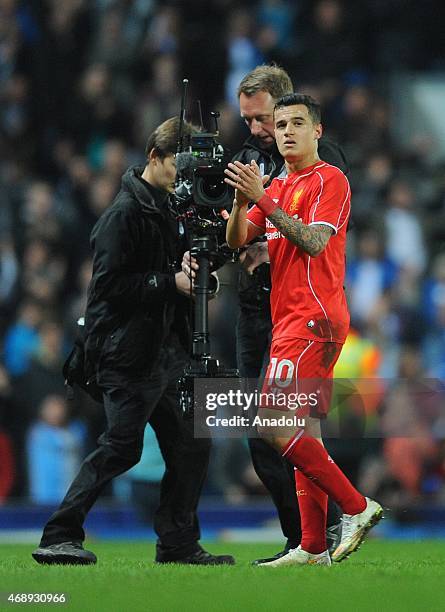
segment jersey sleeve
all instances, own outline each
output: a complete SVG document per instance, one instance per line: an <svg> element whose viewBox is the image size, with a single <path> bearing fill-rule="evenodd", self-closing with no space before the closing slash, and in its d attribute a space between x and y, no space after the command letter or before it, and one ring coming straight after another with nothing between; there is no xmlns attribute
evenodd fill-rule
<svg viewBox="0 0 445 612"><path fill-rule="evenodd" d="M315 191L314 198L309 211L309 225L326 225L332 228L336 234L340 228L346 224L349 217L350 209L350 188L348 180L343 173L337 171L329 175L319 172L317 173L320 179L318 190Z"/></svg>
<svg viewBox="0 0 445 612"><path fill-rule="evenodd" d="M258 208L255 204L247 213L247 220L265 232L266 230L265 216L263 212Z"/></svg>

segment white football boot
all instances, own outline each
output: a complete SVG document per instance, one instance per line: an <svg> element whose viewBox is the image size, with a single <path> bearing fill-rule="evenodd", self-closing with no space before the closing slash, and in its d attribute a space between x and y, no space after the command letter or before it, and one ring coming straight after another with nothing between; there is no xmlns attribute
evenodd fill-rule
<svg viewBox="0 0 445 612"><path fill-rule="evenodd" d="M299 545L296 549L290 549L288 553L273 561L266 564L261 564L261 566L274 567L281 567L297 565L320 565L331 566L331 560L328 550L318 554L314 554L303 550Z"/></svg>
<svg viewBox="0 0 445 612"><path fill-rule="evenodd" d="M344 514L342 520L342 534L340 543L332 555L332 560L336 562L340 562L349 556L353 552L357 550L365 537L368 531L380 521L383 517L383 508L375 501L366 497L367 506L363 512L355 515Z"/></svg>

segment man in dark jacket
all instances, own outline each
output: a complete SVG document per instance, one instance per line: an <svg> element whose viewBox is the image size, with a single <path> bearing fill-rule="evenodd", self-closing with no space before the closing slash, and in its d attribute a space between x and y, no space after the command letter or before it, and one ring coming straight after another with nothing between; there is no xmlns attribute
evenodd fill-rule
<svg viewBox="0 0 445 612"><path fill-rule="evenodd" d="M32 555L38 563L92 564L96 562L96 556L82 547L85 536L83 524L87 514L105 485L113 478L138 463L142 452L144 429L148 421L155 431L166 466L161 486L161 500L153 523L158 536L156 561L195 564L234 564L233 556L213 556L202 549L198 542L200 534L196 510L208 466L210 443L209 439L193 439L193 422L182 417L176 385L187 361L188 331L187 308L191 282L179 269L182 255L186 248L185 229L178 221L170 195L174 190L176 171L174 153L178 136L179 119L173 118L161 124L149 138L146 149L147 166L129 168L123 178L121 189L114 202L103 214L92 231L91 242L94 253L92 279L89 286L85 325L85 368L87 376L101 389L107 421L106 431L99 437L99 448L86 458L60 506L46 524L39 547Z"/></svg>

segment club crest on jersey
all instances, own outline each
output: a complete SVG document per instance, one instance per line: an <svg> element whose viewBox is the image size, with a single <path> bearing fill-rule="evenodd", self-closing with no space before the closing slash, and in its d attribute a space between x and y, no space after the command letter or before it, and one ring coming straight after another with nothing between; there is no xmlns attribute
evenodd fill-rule
<svg viewBox="0 0 445 612"><path fill-rule="evenodd" d="M304 190L305 189L300 189L295 192L293 196L292 201L289 207L289 213L295 212L297 209L299 200Z"/></svg>

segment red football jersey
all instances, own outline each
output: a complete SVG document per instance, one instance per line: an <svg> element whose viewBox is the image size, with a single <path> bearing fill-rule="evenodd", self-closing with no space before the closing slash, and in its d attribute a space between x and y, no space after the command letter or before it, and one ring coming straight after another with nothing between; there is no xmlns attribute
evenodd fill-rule
<svg viewBox="0 0 445 612"><path fill-rule="evenodd" d="M284 178L275 178L265 192L290 216L300 218L305 225L321 224L330 226L334 232L323 251L318 257L311 257L284 237L256 205L248 211L248 220L263 230L267 237L272 280L271 307L274 339L291 337L328 342L344 343L349 327L349 314L344 289L346 232L350 209L350 188L347 178L339 169L320 160L314 165L293 173Z"/></svg>

